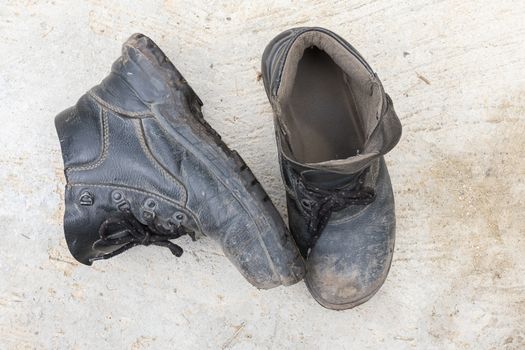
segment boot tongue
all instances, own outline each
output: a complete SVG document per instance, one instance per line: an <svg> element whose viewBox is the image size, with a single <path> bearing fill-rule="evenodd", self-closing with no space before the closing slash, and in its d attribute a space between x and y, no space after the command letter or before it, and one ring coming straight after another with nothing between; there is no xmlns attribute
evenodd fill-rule
<svg viewBox="0 0 525 350"><path fill-rule="evenodd" d="M322 170L316 170L307 170L302 172L301 175L304 181L309 184L322 189L328 190L332 190L349 187L353 184L355 184L358 179L360 172L355 174L344 174L329 172Z"/></svg>

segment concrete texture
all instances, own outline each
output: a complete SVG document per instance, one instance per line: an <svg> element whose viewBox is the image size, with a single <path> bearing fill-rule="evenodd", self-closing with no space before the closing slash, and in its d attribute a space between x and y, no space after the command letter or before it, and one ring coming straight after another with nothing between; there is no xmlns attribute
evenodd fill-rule
<svg viewBox="0 0 525 350"><path fill-rule="evenodd" d="M0 1L0 150L0 233L0 349L122 349L218 349L378 349L525 349L525 144L525 2L517 1L416 0L412 1L235 1L136 1ZM398 147L387 156L397 201L398 233L394 261L388 280L373 300L353 310L342 312L324 310L311 298L303 284L261 292L248 285L211 240L179 240L186 253L177 260L166 249L140 246L114 259L88 267L77 264L69 254L62 235L63 189L62 162L52 119L106 75L123 42L132 32L142 32L152 37L172 59L205 103L205 116L231 147L238 149L285 215L284 195L276 160L271 110L258 77L260 57L267 42L285 28L319 24L340 33L364 55L382 79L404 125L404 135Z"/></svg>

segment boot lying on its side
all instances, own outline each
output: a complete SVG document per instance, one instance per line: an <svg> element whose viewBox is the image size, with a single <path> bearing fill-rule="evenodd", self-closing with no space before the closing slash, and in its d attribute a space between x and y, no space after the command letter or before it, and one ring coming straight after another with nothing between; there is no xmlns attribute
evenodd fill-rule
<svg viewBox="0 0 525 350"><path fill-rule="evenodd" d="M270 288L280 285L290 285L302 279L304 272L303 260L280 216L257 180L237 153L228 149L219 136L204 120L201 111L202 103L183 77L153 41L141 34L134 34L123 46L122 55L113 65L109 76L83 96L76 105L59 114L56 119L56 126L61 145L67 182L65 196L66 201L64 222L65 236L72 255L82 263L90 265L93 261L113 257L136 245L156 245L169 248L174 255L180 256L183 250L170 240L186 234L192 235L199 232L219 242L225 254L250 283L259 288Z"/></svg>
<svg viewBox="0 0 525 350"><path fill-rule="evenodd" d="M278 150L280 155L283 178L286 186L290 229L307 263L306 283L315 299L323 306L334 309L348 309L367 301L380 287L386 278L392 259L395 235L394 199L389 176L383 156L396 145L401 135L401 126L390 100L377 76L356 50L338 35L321 28L297 28L283 32L270 42L263 55L262 68L264 85L274 111Z"/></svg>

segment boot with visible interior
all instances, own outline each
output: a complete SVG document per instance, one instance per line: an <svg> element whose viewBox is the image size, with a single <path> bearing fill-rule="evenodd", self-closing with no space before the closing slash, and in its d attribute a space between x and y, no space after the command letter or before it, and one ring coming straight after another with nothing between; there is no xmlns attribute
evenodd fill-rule
<svg viewBox="0 0 525 350"><path fill-rule="evenodd" d="M395 236L394 199L389 175L383 158L399 141L402 128L391 101L377 76L358 52L340 36L321 28L295 28L282 33L272 40L263 54L262 71L265 89L274 111L277 142L283 177L286 187L290 229L307 263L306 283L313 297L324 307L338 310L351 308L365 302L374 295L386 279L392 259Z"/></svg>

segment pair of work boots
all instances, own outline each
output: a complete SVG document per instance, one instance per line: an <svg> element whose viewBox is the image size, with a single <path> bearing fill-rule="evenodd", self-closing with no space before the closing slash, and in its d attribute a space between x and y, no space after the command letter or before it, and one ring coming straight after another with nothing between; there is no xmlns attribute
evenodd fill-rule
<svg viewBox="0 0 525 350"><path fill-rule="evenodd" d="M56 126L61 145L66 177L64 228L69 250L79 262L90 265L93 261L110 258L137 245L155 245L169 248L174 255L181 256L182 248L170 241L186 234L194 238L198 232L219 242L225 254L251 284L264 289L296 283L304 277L311 293L322 306L334 309L347 309L365 302L378 290L385 280L392 260L395 232L394 198L383 155L395 146L401 136L401 125L377 76L354 48L336 34L322 28L296 28L284 32L270 42L263 54L262 73L265 88L275 114L275 125L282 175L286 186L290 233L265 191L237 152L230 150L202 116L202 102L179 72L152 40L136 33L123 45L122 56L114 63L110 75L81 98L75 106L56 116Z"/></svg>

